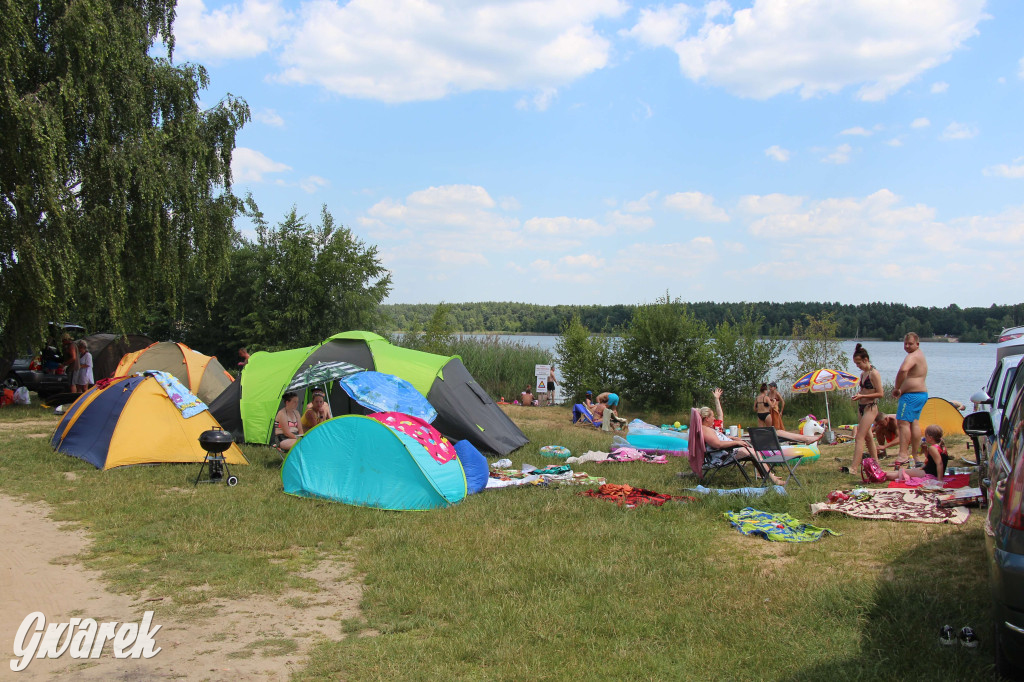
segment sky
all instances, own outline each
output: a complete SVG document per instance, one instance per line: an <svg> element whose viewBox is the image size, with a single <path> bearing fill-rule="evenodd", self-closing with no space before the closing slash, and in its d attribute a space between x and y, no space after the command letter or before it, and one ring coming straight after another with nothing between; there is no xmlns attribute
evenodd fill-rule
<svg viewBox="0 0 1024 682"><path fill-rule="evenodd" d="M235 194L251 193L268 219L276 223L293 207L317 224L322 206L378 253L393 279L389 303L516 301L541 304L639 304L668 295L687 301L882 301L931 306L1021 303L1024 291L1017 269L1024 251L1024 3L1007 0L772 0L649 4L610 0L239 0L178 0L173 61L204 64L211 78L201 102L210 107L229 93L247 100L253 117L238 135L232 166Z"/></svg>

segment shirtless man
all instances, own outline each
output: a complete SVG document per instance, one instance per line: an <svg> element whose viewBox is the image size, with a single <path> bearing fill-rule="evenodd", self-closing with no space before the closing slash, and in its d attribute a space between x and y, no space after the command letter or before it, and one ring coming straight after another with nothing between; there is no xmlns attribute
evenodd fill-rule
<svg viewBox="0 0 1024 682"><path fill-rule="evenodd" d="M906 464L910 459L909 455L916 457L919 450L922 435L919 420L920 414L928 398L926 383L926 377L928 369L926 358L921 350L918 333L910 332L904 336L904 349L907 354L897 374L892 395L899 400L896 416L899 433L899 453L894 464Z"/></svg>

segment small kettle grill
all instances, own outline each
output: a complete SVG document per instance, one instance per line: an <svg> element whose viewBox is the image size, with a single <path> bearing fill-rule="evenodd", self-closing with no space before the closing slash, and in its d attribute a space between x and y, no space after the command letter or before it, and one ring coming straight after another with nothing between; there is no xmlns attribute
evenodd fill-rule
<svg viewBox="0 0 1024 682"><path fill-rule="evenodd" d="M237 485L238 481L237 477L230 474L226 460L223 454L234 442L231 434L218 426L201 433L198 440L201 447L207 452L202 464L194 486L201 482L208 483L219 483L226 478L226 484L230 487ZM204 470L208 470L208 478L201 481Z"/></svg>

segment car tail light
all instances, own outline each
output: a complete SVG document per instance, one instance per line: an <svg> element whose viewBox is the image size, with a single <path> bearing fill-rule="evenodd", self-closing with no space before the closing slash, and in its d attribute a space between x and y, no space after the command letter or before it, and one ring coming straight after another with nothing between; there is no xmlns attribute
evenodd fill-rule
<svg viewBox="0 0 1024 682"><path fill-rule="evenodd" d="M997 342L1000 343L1016 339L1024 336L1024 333L1015 333L1011 334L1003 335L999 337Z"/></svg>
<svg viewBox="0 0 1024 682"><path fill-rule="evenodd" d="M1002 523L1014 529L1024 530L1024 453L1017 457L1013 472L1003 498Z"/></svg>

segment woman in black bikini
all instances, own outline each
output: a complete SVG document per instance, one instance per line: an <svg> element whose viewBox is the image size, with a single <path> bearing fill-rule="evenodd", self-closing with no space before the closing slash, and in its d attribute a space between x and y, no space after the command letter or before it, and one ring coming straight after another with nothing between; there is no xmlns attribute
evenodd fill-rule
<svg viewBox="0 0 1024 682"><path fill-rule="evenodd" d="M757 417L759 427L771 426L771 412L777 403L777 401L769 396L769 386L765 383L761 384L760 391L755 400L754 407L754 411Z"/></svg>
<svg viewBox="0 0 1024 682"><path fill-rule="evenodd" d="M854 455L851 471L859 476L864 449L866 443L870 457L877 458L877 453L875 439L871 437L871 428L878 410L878 399L883 396L882 385L880 374L870 361L868 353L858 342L853 355L854 364L862 371L860 383L860 390L852 396L852 400L858 402L859 423L856 431Z"/></svg>

